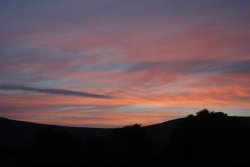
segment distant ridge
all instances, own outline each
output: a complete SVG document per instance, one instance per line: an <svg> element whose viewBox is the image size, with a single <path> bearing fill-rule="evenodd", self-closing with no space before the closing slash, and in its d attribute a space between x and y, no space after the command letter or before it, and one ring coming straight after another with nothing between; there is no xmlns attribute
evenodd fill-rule
<svg viewBox="0 0 250 167"><path fill-rule="evenodd" d="M48 128L52 129L56 131L66 132L75 135L79 137L84 141L88 139L93 137L100 138L104 138L108 136L112 131L112 129L95 128L75 127L71 127L56 125L51 125L21 121L0 117L0 145L11 146L17 146L24 147L30 145L33 140L35 136L42 132L44 129Z"/></svg>

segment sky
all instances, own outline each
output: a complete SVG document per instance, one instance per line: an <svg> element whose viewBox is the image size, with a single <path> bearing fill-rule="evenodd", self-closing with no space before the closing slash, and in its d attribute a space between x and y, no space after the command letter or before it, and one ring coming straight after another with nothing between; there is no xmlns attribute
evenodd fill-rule
<svg viewBox="0 0 250 167"><path fill-rule="evenodd" d="M222 111L229 115L250 116L250 1L244 0L101 0L0 0L0 116L14 119L41 123L74 126L101 127L118 127L136 123L147 125L166 121L186 116L205 108L215 111Z"/></svg>

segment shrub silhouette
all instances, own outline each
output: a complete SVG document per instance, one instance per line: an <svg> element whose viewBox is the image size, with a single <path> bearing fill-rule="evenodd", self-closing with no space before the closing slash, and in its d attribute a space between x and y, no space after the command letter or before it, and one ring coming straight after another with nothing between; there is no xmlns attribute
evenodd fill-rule
<svg viewBox="0 0 250 167"><path fill-rule="evenodd" d="M141 126L142 125L135 124L135 125L123 127L124 128L119 128L114 130L110 141L111 146L111 155L115 157L122 158L144 158L150 155L151 149L152 149L151 142L151 141L146 134Z"/></svg>
<svg viewBox="0 0 250 167"><path fill-rule="evenodd" d="M33 146L33 151L34 155L39 156L41 156L47 158L70 158L80 156L82 147L81 140L74 136L68 133L64 132L58 132L51 129L46 129L40 133L35 139Z"/></svg>
<svg viewBox="0 0 250 167"><path fill-rule="evenodd" d="M234 117L230 117L225 114L221 112L216 113L214 112L210 112L205 109L199 112L198 112L196 116L191 115L187 117L179 128L174 131L172 135L168 146L169 152L172 155L176 157L197 158L226 158L230 157L235 158L245 158L249 156L250 144L250 130L248 126L241 122L238 118Z"/></svg>

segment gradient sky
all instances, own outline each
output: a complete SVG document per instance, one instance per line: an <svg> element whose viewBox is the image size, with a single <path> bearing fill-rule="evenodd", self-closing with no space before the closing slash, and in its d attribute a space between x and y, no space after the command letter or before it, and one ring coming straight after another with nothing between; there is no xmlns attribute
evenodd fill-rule
<svg viewBox="0 0 250 167"><path fill-rule="evenodd" d="M204 108L225 112L231 115L250 116L250 0L59 0L0 0L0 116L15 119L43 123L76 126L105 127L113 127L139 123L145 125L162 122L192 114Z"/></svg>

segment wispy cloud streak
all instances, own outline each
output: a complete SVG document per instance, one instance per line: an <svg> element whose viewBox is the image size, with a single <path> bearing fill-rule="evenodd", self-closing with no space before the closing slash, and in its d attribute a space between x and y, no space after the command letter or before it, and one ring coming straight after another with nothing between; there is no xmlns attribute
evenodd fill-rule
<svg viewBox="0 0 250 167"><path fill-rule="evenodd" d="M105 99L112 98L111 96L105 95L96 94L83 92L74 91L70 90L60 89L47 88L47 89L42 88L38 88L26 86L18 85L0 85L0 90L17 91L25 91L32 92L43 93L59 95L68 96L78 96L82 97L99 98L103 98Z"/></svg>

